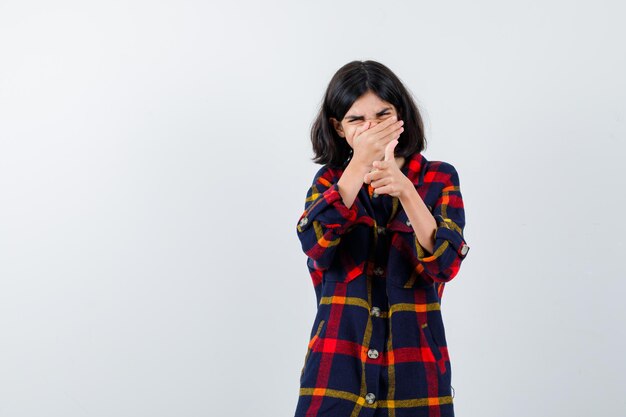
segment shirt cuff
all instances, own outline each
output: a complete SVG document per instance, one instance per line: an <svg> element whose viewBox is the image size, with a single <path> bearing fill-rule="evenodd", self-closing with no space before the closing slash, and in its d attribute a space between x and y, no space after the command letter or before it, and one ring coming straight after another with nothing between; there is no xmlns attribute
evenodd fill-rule
<svg viewBox="0 0 626 417"><path fill-rule="evenodd" d="M426 251L415 237L415 242L418 260L424 264L435 263L453 253L457 255L461 260L465 258L470 248L467 244L461 233L459 228L452 220L443 218L440 214L435 216L438 226L435 232L435 243L432 254Z"/></svg>
<svg viewBox="0 0 626 417"><path fill-rule="evenodd" d="M305 211L301 217L298 226L301 232L312 226L313 221L316 221L328 229L333 229L337 233L341 233L354 224L358 222L360 218L367 215L366 211L359 201L357 195L351 207L347 207L344 203L338 188L338 183L334 183L322 193L312 195L311 198L315 200L308 210Z"/></svg>

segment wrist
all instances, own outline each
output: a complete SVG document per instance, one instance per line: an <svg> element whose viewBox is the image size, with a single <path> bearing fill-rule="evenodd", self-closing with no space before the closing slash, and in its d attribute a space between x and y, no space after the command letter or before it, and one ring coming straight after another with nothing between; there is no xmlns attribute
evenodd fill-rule
<svg viewBox="0 0 626 417"><path fill-rule="evenodd" d="M417 192L412 182L406 177L404 179L402 188L399 194L399 201L404 202L408 201L414 197L414 196Z"/></svg>
<svg viewBox="0 0 626 417"><path fill-rule="evenodd" d="M372 169L372 165L360 160L360 159L353 157L348 164L346 168L346 170L350 169L351 170L359 174L360 174L361 178L362 178Z"/></svg>

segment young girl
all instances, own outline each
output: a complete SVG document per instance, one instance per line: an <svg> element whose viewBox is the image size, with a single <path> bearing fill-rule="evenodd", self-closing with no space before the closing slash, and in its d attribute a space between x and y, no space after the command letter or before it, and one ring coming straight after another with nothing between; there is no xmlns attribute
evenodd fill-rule
<svg viewBox="0 0 626 417"><path fill-rule="evenodd" d="M318 306L300 378L300 388L295 417L388 417L454 416L451 368L440 307L444 285L455 277L469 249L463 235L465 220L458 173L452 164L440 161L428 161L421 153L425 148L422 118L411 96L398 78L386 66L374 61L353 61L339 69L330 82L311 134L316 163L323 164L316 174L306 195L304 210L298 221L297 231L313 282Z"/></svg>

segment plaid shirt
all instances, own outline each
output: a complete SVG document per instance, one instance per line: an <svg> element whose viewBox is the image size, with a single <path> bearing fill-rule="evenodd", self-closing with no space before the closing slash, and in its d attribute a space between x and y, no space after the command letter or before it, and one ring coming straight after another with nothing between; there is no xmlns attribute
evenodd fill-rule
<svg viewBox="0 0 626 417"><path fill-rule="evenodd" d="M419 152L406 159L401 170L412 182L437 222L434 251L431 255L420 245L398 198L374 193L371 185L364 183L351 208L344 204L336 184L344 169L324 166L317 172L306 196L304 211L298 220L297 234L305 253L317 300L317 309L301 373L299 394L295 417L390 417L453 416L451 368L440 307L445 284L455 277L469 249L463 235L465 218L458 174L451 164L440 161L429 161Z"/></svg>

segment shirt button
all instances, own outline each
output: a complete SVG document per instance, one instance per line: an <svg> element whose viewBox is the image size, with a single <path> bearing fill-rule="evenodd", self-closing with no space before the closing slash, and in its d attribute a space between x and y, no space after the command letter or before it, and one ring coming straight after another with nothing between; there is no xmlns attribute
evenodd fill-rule
<svg viewBox="0 0 626 417"><path fill-rule="evenodd" d="M374 274L378 276L382 276L384 274L384 270L383 268L379 266L380 267L376 267L374 271Z"/></svg>
<svg viewBox="0 0 626 417"><path fill-rule="evenodd" d="M377 307L375 306L371 308L371 315L375 317L380 317L381 313L381 311L379 307Z"/></svg>
<svg viewBox="0 0 626 417"><path fill-rule="evenodd" d="M308 218L306 217L304 217L300 220L299 225L301 227L307 224L308 222Z"/></svg>
<svg viewBox="0 0 626 417"><path fill-rule="evenodd" d="M369 394L366 394L365 399L368 404L373 404L375 401L375 394L371 393L367 393Z"/></svg>
<svg viewBox="0 0 626 417"><path fill-rule="evenodd" d="M375 349L369 349L368 352L368 357L374 359L378 358L379 354L377 350Z"/></svg>
<svg viewBox="0 0 626 417"><path fill-rule="evenodd" d="M467 244L463 244L461 248L461 255L465 256L468 252L469 250L469 246Z"/></svg>
<svg viewBox="0 0 626 417"><path fill-rule="evenodd" d="M377 233L381 235L385 234L386 230L386 228L381 226L378 226L377 229Z"/></svg>
<svg viewBox="0 0 626 417"><path fill-rule="evenodd" d="M410 220L408 220L405 222L407 226L411 226L411 224Z"/></svg>
<svg viewBox="0 0 626 417"><path fill-rule="evenodd" d="M379 195L375 192L373 192L372 196L373 198L377 198Z"/></svg>

